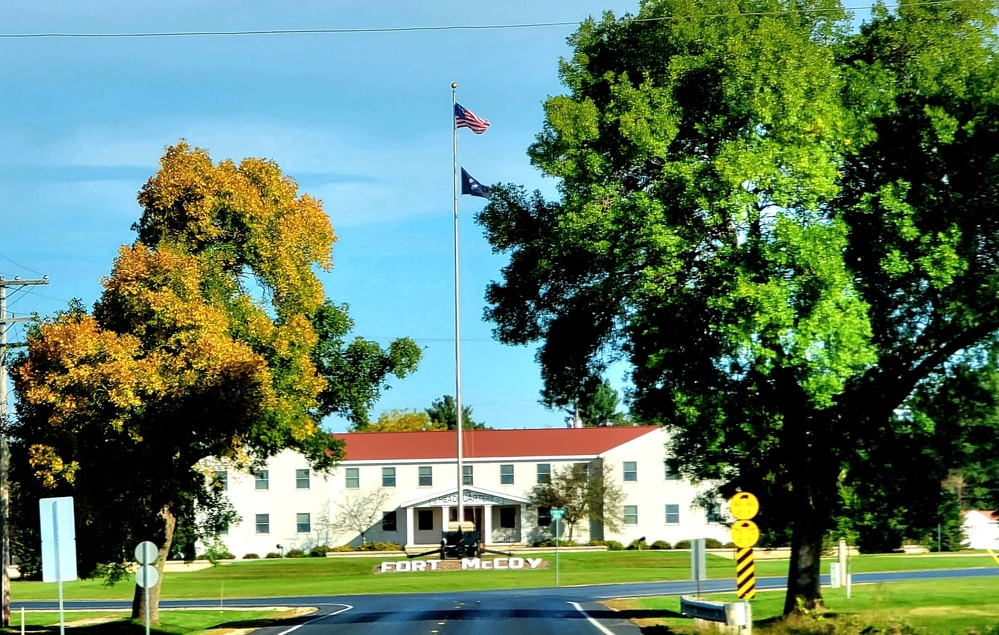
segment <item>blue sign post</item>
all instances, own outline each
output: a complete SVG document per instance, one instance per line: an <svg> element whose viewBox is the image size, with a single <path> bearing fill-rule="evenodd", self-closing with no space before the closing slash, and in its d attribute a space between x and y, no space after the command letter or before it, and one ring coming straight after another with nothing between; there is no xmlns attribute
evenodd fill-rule
<svg viewBox="0 0 999 635"><path fill-rule="evenodd" d="M40 528L42 547L42 566L43 582L57 582L60 620L60 634L64 635L65 631L62 582L77 580L77 567L73 497L57 497L40 499Z"/></svg>

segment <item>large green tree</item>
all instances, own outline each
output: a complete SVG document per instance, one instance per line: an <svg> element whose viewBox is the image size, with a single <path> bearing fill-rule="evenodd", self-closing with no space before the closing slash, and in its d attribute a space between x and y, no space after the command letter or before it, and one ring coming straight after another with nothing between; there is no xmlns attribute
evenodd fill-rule
<svg viewBox="0 0 999 635"><path fill-rule="evenodd" d="M624 491L604 467L593 467L581 463L557 468L547 481L537 483L528 493L528 501L534 507L563 509L563 515L559 525L567 531L567 540L572 541L576 527L583 521L594 521L600 527L600 531L615 532L622 528Z"/></svg>
<svg viewBox="0 0 999 635"><path fill-rule="evenodd" d="M568 93L547 99L545 126L528 152L535 166L559 182L557 202L512 186L494 187L489 205L478 217L495 251L511 256L500 281L488 287L489 315L502 342L539 343L545 401L562 407L621 355L632 365L633 413L669 425L676 462L687 475L758 493L764 502L760 520L770 532L789 526L792 548L785 611L820 604L819 559L823 537L844 510L844 494L878 486L893 469L888 490L911 492L910 485L931 484L927 509L939 506L941 432L905 405L918 387L948 373L955 356L989 346L999 330L999 157L999 59L996 55L994 0L960 0L944 3L902 2L894 12L878 5L865 25L855 30L835 0L646 0L635 18L588 20L569 40L575 52L559 69Z"/></svg>
<svg viewBox="0 0 999 635"><path fill-rule="evenodd" d="M444 425L449 430L457 430L457 410L455 398L450 395L444 395L440 398L432 400L430 407L424 410L432 423ZM464 430L477 429L486 429L486 425L473 419L471 406L462 405L462 426Z"/></svg>
<svg viewBox="0 0 999 635"><path fill-rule="evenodd" d="M628 418L626 414L618 411L620 400L618 392L613 388L608 380L604 379L591 382L592 386L575 399L570 407L570 415L578 416L585 426L589 427L623 425L628 424Z"/></svg>
<svg viewBox="0 0 999 635"><path fill-rule="evenodd" d="M81 572L107 571L113 581L123 575L137 543L150 539L160 547L160 571L170 548L179 517L190 521L200 502L211 504L210 476L197 468L203 458L229 458L250 466L287 447L301 451L317 469L328 469L342 457L342 447L321 429L321 416L336 411L360 420L389 375L403 376L414 367L421 353L411 340L397 340L386 350L359 339L344 343L352 325L344 309L327 301L316 270L330 268L334 232L319 201L298 192L296 184L271 161L256 159L214 164L206 151L181 143L166 150L159 172L146 183L137 197L142 208L136 243L121 248L92 313L77 302L31 331L26 354L14 368L18 418L14 433L24 451L24 469L35 476L45 495L74 495L78 514L77 541ZM143 615L143 595L137 586L132 615ZM159 583L150 592L152 615L158 614Z"/></svg>

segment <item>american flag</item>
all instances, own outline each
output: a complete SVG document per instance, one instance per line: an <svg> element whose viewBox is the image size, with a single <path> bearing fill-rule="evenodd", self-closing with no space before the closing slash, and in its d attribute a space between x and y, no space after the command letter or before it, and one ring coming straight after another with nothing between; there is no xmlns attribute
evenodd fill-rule
<svg viewBox="0 0 999 635"><path fill-rule="evenodd" d="M480 118L459 104L455 103L454 107L455 123L456 128L468 128L477 134L482 134L490 125L488 121Z"/></svg>

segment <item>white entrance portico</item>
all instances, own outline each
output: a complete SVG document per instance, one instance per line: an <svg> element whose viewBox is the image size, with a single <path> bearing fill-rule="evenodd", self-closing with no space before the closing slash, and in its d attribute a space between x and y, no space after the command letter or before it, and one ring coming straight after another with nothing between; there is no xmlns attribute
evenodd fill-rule
<svg viewBox="0 0 999 635"><path fill-rule="evenodd" d="M522 528L528 503L527 499L507 493L502 493L471 486L462 486L465 520L474 522L484 545L521 543L524 532ZM406 547L440 544L442 532L446 529L448 522L457 520L458 495L456 487L427 493L417 498L401 503L400 507L405 510Z"/></svg>

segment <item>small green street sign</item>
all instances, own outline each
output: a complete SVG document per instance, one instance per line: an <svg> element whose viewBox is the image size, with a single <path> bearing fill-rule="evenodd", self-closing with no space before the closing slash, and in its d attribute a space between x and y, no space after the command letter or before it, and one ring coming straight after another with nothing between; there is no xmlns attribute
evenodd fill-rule
<svg viewBox="0 0 999 635"><path fill-rule="evenodd" d="M550 508L550 516L554 519L559 519L564 516L565 510L561 508Z"/></svg>

